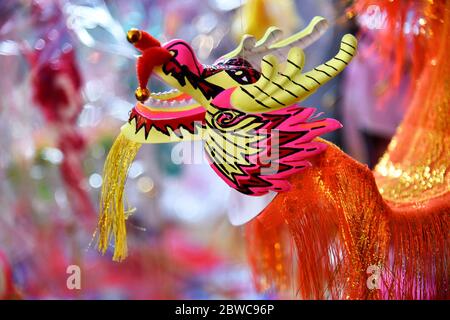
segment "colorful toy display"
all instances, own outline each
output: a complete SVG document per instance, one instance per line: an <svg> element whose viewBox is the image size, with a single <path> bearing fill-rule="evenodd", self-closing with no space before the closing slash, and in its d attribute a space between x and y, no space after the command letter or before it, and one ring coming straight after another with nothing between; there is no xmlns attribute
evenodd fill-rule
<svg viewBox="0 0 450 320"><path fill-rule="evenodd" d="M356 0L352 1L268 0L130 0L124 1L30 0L0 2L0 148L0 299L256 299L445 300L449 298L450 128L448 117L450 109L450 0ZM257 304L274 304L274 316L288 308L288 304L262 301ZM288 303L297 309L298 301ZM183 317L171 308L172 315Z"/></svg>

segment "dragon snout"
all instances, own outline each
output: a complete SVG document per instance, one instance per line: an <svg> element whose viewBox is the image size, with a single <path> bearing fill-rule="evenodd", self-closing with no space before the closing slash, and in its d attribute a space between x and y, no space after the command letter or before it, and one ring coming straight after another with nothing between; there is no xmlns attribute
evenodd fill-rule
<svg viewBox="0 0 450 320"><path fill-rule="evenodd" d="M148 81L155 66L159 66L169 61L172 56L170 51L162 47L159 41L146 32L144 31L132 28L127 33L127 40L143 54L137 59L137 74L139 85L135 92L135 96L138 101L143 102L147 100L150 96L150 92L147 86Z"/></svg>

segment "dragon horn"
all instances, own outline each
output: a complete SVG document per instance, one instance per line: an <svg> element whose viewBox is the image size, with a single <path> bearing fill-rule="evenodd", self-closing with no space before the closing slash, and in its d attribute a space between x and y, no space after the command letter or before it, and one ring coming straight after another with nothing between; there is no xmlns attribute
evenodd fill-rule
<svg viewBox="0 0 450 320"><path fill-rule="evenodd" d="M351 34L347 34L342 38L339 52L331 59L324 63L318 66L312 70L304 73L302 78L311 84L307 86L310 88L311 93L330 80L340 73L348 64L351 61L355 54L357 49L357 41L355 37ZM308 78L307 81L304 77Z"/></svg>

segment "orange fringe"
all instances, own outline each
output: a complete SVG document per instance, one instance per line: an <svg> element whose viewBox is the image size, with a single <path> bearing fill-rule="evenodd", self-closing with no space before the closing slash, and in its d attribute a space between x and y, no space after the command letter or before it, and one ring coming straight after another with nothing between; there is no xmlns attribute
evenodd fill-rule
<svg viewBox="0 0 450 320"><path fill-rule="evenodd" d="M365 166L352 159L331 143L326 152L316 158L313 167L294 177L291 181L293 188L288 192L279 194L257 219L247 225L247 242L250 261L258 288L263 291L271 288L286 296L286 289L294 285L293 296L304 299L444 299L448 297L448 267L446 263L449 258L448 241L450 205L450 193L439 199L434 199L422 209L406 208L391 208L379 194L372 172ZM367 285L369 266L378 266L381 271L381 288L371 290ZM291 245L286 238L286 227L294 242L297 260L296 271L291 264L294 259L290 257Z"/></svg>
<svg viewBox="0 0 450 320"><path fill-rule="evenodd" d="M394 61L394 70L391 83L394 88L399 84L403 73L410 68L413 79L417 79L422 72L427 53L427 45L435 41L440 38L440 30L442 26L442 13L448 5L445 0L438 0L434 1L424 0L357 0L350 8L348 12L350 16L360 15L366 13L369 8L378 7L380 11L386 14L386 23L385 28L376 30L376 41L374 41L374 45L380 55L388 61ZM411 23L411 32L407 34L404 31L405 23ZM413 34L413 28L416 30L417 34Z"/></svg>
<svg viewBox="0 0 450 320"><path fill-rule="evenodd" d="M264 290L270 289L278 291L283 296L288 295L304 299L448 299L450 272L449 227L450 205L450 123L447 118L450 113L450 60L447 55L450 50L450 1L435 1L440 21L438 37L432 37L427 45L423 69L406 115L387 152L373 172L347 155L331 143L325 152L314 159L312 167L291 178L292 189L288 192L278 194L269 206L246 227L249 258L258 288ZM380 269L378 288L371 287L369 281L374 278L367 268ZM295 249L295 259L290 252Z"/></svg>

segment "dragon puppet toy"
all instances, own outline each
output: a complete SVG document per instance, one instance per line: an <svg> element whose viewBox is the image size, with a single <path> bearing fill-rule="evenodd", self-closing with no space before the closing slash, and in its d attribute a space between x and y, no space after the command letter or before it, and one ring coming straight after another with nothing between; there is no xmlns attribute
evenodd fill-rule
<svg viewBox="0 0 450 320"><path fill-rule="evenodd" d="M126 223L127 214L123 201L127 172L141 145L145 143L169 143L193 140L203 140L205 154L212 169L231 187L246 195L260 196L274 191L278 194L261 213L257 212L246 224L249 258L259 289L277 289L280 293L293 286L301 298L345 298L356 299L396 297L442 297L448 288L446 271L449 201L424 202L419 203L402 196L392 200L393 188L383 175L385 188L376 184L374 174L365 166L352 159L337 147L318 136L340 128L341 124L335 119L319 119L314 109L297 105L321 86L339 74L356 54L357 40L350 33L343 36L337 54L328 61L307 72L303 71L305 56L303 49L318 39L328 26L326 20L316 16L304 30L285 39L279 29L271 27L259 41L246 34L236 49L220 58L212 65L201 65L190 45L181 39L162 44L143 30L131 29L126 37L141 53L137 60L137 74L139 86L135 93L137 102L110 151L105 164L98 227L98 249L104 253L112 240L114 244L114 260L120 261L127 256ZM161 93L153 93L146 87L150 76L156 76L174 89ZM418 228L421 240L414 242L413 228ZM416 194L429 201L424 192ZM448 176L443 183L448 187Z"/></svg>

